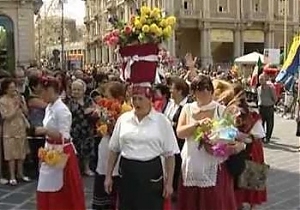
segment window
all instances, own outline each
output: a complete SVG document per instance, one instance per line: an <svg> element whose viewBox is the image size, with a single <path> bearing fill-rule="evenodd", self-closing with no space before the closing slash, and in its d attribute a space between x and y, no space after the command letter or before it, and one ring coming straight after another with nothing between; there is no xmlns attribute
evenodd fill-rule
<svg viewBox="0 0 300 210"><path fill-rule="evenodd" d="M253 0L253 10L255 13L260 12L261 12L261 0Z"/></svg>
<svg viewBox="0 0 300 210"><path fill-rule="evenodd" d="M229 0L218 0L217 6L217 10L219 13L228 12L229 12Z"/></svg>
<svg viewBox="0 0 300 210"><path fill-rule="evenodd" d="M278 3L278 12L279 16L284 16L285 14L289 14L289 0L279 0Z"/></svg>
<svg viewBox="0 0 300 210"><path fill-rule="evenodd" d="M184 9L188 9L188 2L185 1L184 4Z"/></svg>
<svg viewBox="0 0 300 210"><path fill-rule="evenodd" d="M183 9L186 10L192 10L193 8L193 2L190 0L187 0L183 1Z"/></svg>

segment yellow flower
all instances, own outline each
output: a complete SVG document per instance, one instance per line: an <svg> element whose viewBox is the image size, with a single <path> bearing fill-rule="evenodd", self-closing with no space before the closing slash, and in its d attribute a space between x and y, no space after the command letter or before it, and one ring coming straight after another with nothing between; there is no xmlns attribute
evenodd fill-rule
<svg viewBox="0 0 300 210"><path fill-rule="evenodd" d="M163 33L163 29L162 28L158 28L157 32L154 34L158 37L161 37Z"/></svg>
<svg viewBox="0 0 300 210"><path fill-rule="evenodd" d="M157 19L161 17L161 10L159 8L155 8L150 12L150 16Z"/></svg>
<svg viewBox="0 0 300 210"><path fill-rule="evenodd" d="M57 158L58 160L56 152L53 150L49 150L51 151L48 151L45 157L45 162L49 165L55 165L57 162Z"/></svg>
<svg viewBox="0 0 300 210"><path fill-rule="evenodd" d="M168 25L172 26L173 27L174 26L176 22L176 18L173 16L169 16L166 20Z"/></svg>
<svg viewBox="0 0 300 210"><path fill-rule="evenodd" d="M163 29L163 35L167 37L167 38L171 37L172 33L172 29L171 26L167 26L167 27Z"/></svg>
<svg viewBox="0 0 300 210"><path fill-rule="evenodd" d="M132 110L132 107L126 103L124 103L121 108L121 113L123 114L124 113Z"/></svg>
<svg viewBox="0 0 300 210"><path fill-rule="evenodd" d="M152 33L156 33L158 29L158 26L154 23L150 25L150 32Z"/></svg>
<svg viewBox="0 0 300 210"><path fill-rule="evenodd" d="M145 16L141 16L140 19L141 24L145 24L147 21L147 17Z"/></svg>
<svg viewBox="0 0 300 210"><path fill-rule="evenodd" d="M166 19L162 19L159 24L161 27L165 28L166 27L168 23L167 23Z"/></svg>
<svg viewBox="0 0 300 210"><path fill-rule="evenodd" d="M144 6L142 6L140 10L142 17L144 15L148 15L151 11L150 7Z"/></svg>
<svg viewBox="0 0 300 210"><path fill-rule="evenodd" d="M134 23L135 28L140 29L142 28L142 22L141 24L140 20L136 19Z"/></svg>
<svg viewBox="0 0 300 210"><path fill-rule="evenodd" d="M145 33L148 33L150 29L151 28L147 25L145 25L142 27L142 31Z"/></svg>
<svg viewBox="0 0 300 210"><path fill-rule="evenodd" d="M97 132L102 135L105 136L103 135L107 135L108 131L108 125L106 124L104 124L102 125L97 128Z"/></svg>

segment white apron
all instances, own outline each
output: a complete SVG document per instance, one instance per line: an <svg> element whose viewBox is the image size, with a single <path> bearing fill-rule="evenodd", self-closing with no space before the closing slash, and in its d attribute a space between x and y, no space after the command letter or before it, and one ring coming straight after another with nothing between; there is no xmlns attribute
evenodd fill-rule
<svg viewBox="0 0 300 210"><path fill-rule="evenodd" d="M63 185L63 181L64 169L60 168L57 168L49 166L45 163L42 163L40 168L39 175L37 190L37 191L42 192L56 192L62 189Z"/></svg>

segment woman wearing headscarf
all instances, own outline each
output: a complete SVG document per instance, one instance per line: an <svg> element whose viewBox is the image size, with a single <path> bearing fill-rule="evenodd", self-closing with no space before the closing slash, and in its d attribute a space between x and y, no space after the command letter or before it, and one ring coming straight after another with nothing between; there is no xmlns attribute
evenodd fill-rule
<svg viewBox="0 0 300 210"><path fill-rule="evenodd" d="M72 123L71 134L73 138L73 142L75 146L81 167L84 174L89 176L93 176L94 174L89 167L90 159L93 153L94 143L93 139L94 133L94 127L95 127L93 119L93 113L95 109L93 102L91 98L85 95L86 85L84 81L79 78L72 83L71 88L71 97L67 98L65 102L72 114Z"/></svg>
<svg viewBox="0 0 300 210"><path fill-rule="evenodd" d="M107 170L105 181L105 189L109 194L112 190L112 175L119 153L121 157L119 169L121 180L119 194L119 210L162 210L164 207L164 198L168 198L173 192L172 186L173 182L175 155L179 150L176 139L171 124L163 114L156 111L152 108L152 90L150 85L133 85L131 95L133 110L125 113L118 119L109 143L110 150L109 154ZM163 172L163 168L161 160L161 156L165 156L165 175Z"/></svg>

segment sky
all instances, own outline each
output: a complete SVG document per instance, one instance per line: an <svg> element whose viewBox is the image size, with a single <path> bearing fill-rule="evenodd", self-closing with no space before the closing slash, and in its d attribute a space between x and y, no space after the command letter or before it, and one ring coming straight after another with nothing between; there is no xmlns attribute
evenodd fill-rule
<svg viewBox="0 0 300 210"><path fill-rule="evenodd" d="M80 0L64 0L68 2L65 5L65 16L68 17L72 18L76 20L77 24L83 24L83 19L85 15L85 8L84 1ZM45 5L47 9L48 8L53 0L44 0L44 5L42 9L42 15L45 10ZM51 7L55 9L56 8L58 14L61 14L61 12L57 6L55 7ZM56 6L59 0L54 0ZM54 11L50 11L52 12L48 15L55 13Z"/></svg>

